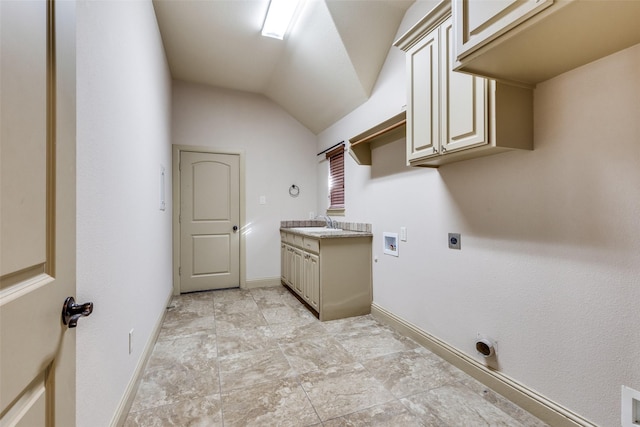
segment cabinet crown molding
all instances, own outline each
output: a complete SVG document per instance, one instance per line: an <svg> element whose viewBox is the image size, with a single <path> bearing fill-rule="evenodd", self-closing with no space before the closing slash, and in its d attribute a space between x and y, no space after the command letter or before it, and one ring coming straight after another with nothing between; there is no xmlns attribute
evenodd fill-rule
<svg viewBox="0 0 640 427"><path fill-rule="evenodd" d="M443 0L430 11L419 21L394 42L393 46L397 47L404 51L408 50L417 43L433 29L442 24L445 20L451 16L451 0Z"/></svg>

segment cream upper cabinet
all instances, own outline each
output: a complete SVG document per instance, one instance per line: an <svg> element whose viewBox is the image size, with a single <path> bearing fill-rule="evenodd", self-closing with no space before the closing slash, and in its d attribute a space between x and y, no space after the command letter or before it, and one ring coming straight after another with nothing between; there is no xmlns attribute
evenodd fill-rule
<svg viewBox="0 0 640 427"><path fill-rule="evenodd" d="M440 128L439 121L440 104L439 99L440 88L438 83L440 54L440 29L437 28L430 32L426 36L407 51L406 60L409 77L407 88L407 114L406 118L407 146L407 158L409 162L414 160L432 157L437 155L439 151L439 132ZM424 117L429 117L429 120L424 120Z"/></svg>
<svg viewBox="0 0 640 427"><path fill-rule="evenodd" d="M440 28L442 42L441 49L442 66L440 71L441 81L442 105L441 128L443 133L442 138L442 152L445 153L488 144L489 140L488 127L488 83L486 79L463 73L453 71L453 33L452 22L449 18Z"/></svg>
<svg viewBox="0 0 640 427"><path fill-rule="evenodd" d="M633 45L640 43L640 32L637 25L640 20L640 0L609 1L567 0L453 0L452 12L455 31L455 69L486 77L533 87L540 82Z"/></svg>
<svg viewBox="0 0 640 427"><path fill-rule="evenodd" d="M448 163L501 152L512 149L533 149L533 128L532 93L530 89L500 83L468 74L453 71L454 58L454 30L449 2L442 2L397 41L394 45L407 52L407 161L408 165L435 167Z"/></svg>
<svg viewBox="0 0 640 427"><path fill-rule="evenodd" d="M455 47L456 59L460 59L504 33L553 4L553 0L494 0L490 1L468 0L453 0L453 13L456 18L456 42Z"/></svg>

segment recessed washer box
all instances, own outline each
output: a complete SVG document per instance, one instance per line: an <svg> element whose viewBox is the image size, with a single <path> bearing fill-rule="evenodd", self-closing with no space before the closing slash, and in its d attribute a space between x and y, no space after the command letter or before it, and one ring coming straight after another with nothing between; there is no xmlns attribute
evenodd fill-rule
<svg viewBox="0 0 640 427"><path fill-rule="evenodd" d="M622 386L621 407L621 427L635 427L640 426L640 392L626 386Z"/></svg>
<svg viewBox="0 0 640 427"><path fill-rule="evenodd" d="M399 256L398 247L398 234L394 233L384 232L383 235L383 250L384 254L395 256Z"/></svg>

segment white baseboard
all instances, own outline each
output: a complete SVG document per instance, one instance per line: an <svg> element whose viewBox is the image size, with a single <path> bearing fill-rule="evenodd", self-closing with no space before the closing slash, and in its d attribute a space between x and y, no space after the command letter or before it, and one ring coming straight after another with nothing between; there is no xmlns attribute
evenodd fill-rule
<svg viewBox="0 0 640 427"><path fill-rule="evenodd" d="M494 371L452 346L372 302L371 312L372 316L381 322L390 326L407 336L413 339L445 360L476 379L485 385L513 402L551 426L556 427L598 427L579 415L539 394L498 371Z"/></svg>
<svg viewBox="0 0 640 427"><path fill-rule="evenodd" d="M245 284L244 289L252 289L266 287L272 287L281 286L281 277L275 277L273 278L266 278L260 279L246 280Z"/></svg>
<svg viewBox="0 0 640 427"><path fill-rule="evenodd" d="M159 317L148 341L139 360L133 375L131 378L119 405L110 424L111 427L122 427L130 410L144 372L144 369L156 343L162 325L166 314L166 308ZM170 293L164 306L169 306L173 295Z"/></svg>

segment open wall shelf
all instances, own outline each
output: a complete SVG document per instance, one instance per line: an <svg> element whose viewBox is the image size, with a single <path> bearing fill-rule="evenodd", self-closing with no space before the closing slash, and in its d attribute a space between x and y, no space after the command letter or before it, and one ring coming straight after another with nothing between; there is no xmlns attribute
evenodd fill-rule
<svg viewBox="0 0 640 427"><path fill-rule="evenodd" d="M406 110L384 121L377 125L354 137L349 140L350 144L349 153L359 165L371 165L371 143L382 141L393 141L405 136L406 132Z"/></svg>

